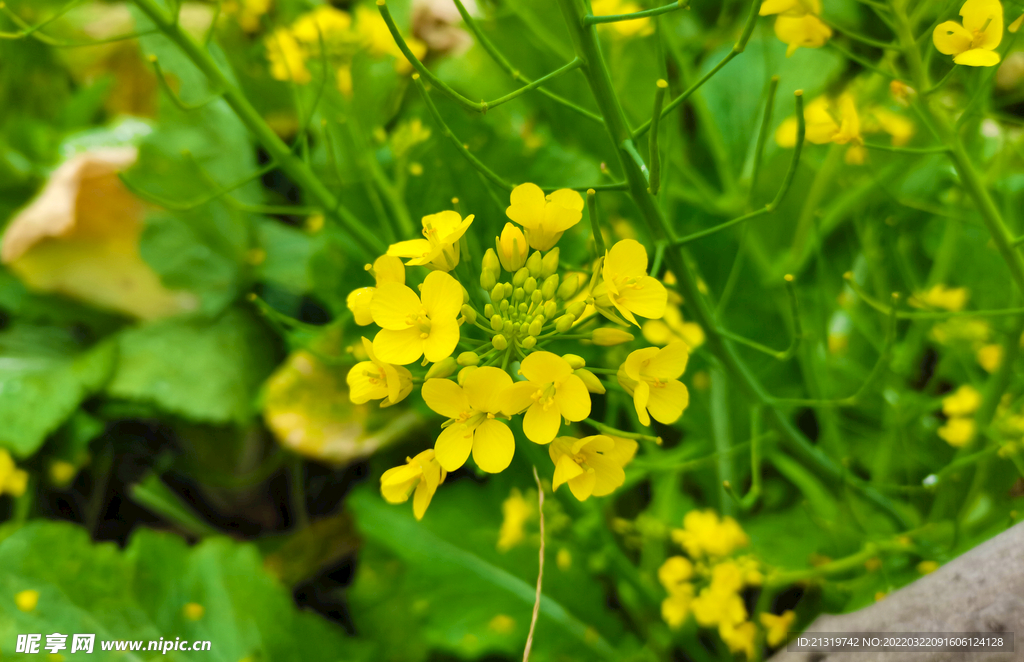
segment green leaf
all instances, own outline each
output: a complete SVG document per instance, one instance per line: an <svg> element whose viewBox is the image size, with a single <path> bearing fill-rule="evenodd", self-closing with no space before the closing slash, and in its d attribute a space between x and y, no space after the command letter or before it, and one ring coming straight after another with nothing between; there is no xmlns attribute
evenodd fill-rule
<svg viewBox="0 0 1024 662"><path fill-rule="evenodd" d="M96 634L95 659L144 660L181 660L200 659L216 662L237 662L243 658L303 662L368 659L366 649L327 621L296 609L286 589L265 572L257 548L221 537L208 539L192 547L173 535L140 529L123 552L111 543L92 544L83 528L64 523L34 521L0 541L0 640L9 652L20 634L30 633L49 634ZM212 642L210 650L200 653L147 651L149 641L184 639ZM111 640L143 640L142 650L128 655L101 651L101 642ZM39 591L37 608L27 613L17 609L12 596L24 590ZM199 620L186 618L183 607L192 602L204 607Z"/></svg>
<svg viewBox="0 0 1024 662"><path fill-rule="evenodd" d="M152 403L171 413L195 421L215 423L244 422L254 413L254 401L259 387L276 363L277 348L271 335L261 323L245 310L233 308L214 320L195 318L173 318L126 331L119 336L120 361L107 393L114 397Z"/></svg>
<svg viewBox="0 0 1024 662"><path fill-rule="evenodd" d="M0 334L0 444L21 458L32 455L43 443L48 435L59 427L78 407L87 396L99 389L110 376L116 354L113 343L103 343L83 352L64 331L55 328L16 325Z"/></svg>

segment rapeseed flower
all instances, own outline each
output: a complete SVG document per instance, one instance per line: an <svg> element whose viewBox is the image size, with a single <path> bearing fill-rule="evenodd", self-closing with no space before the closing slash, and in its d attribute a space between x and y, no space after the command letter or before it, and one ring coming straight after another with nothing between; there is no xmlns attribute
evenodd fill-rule
<svg viewBox="0 0 1024 662"><path fill-rule="evenodd" d="M787 57L791 56L800 47L814 48L823 46L832 35L832 30L818 17L821 12L821 0L765 0L760 7L760 16L777 15L774 29L778 38L788 45Z"/></svg>
<svg viewBox="0 0 1024 662"><path fill-rule="evenodd" d="M312 79L312 75L306 66L307 54L302 45L288 28L278 28L265 38L265 43L271 76L277 80L302 84L309 83Z"/></svg>
<svg viewBox="0 0 1024 662"><path fill-rule="evenodd" d="M795 620L795 612L787 610L779 615L768 613L762 613L759 620L766 630L766 638L768 645L774 648L786 642L789 630Z"/></svg>
<svg viewBox="0 0 1024 662"><path fill-rule="evenodd" d="M405 269L400 259L396 257L387 255L377 258L371 266L367 264L366 269L373 275L378 286L385 282L393 282L405 285ZM373 322L371 303L373 295L376 291L376 287L363 287L351 291L346 299L347 306L353 314L355 323L363 327Z"/></svg>
<svg viewBox="0 0 1024 662"><path fill-rule="evenodd" d="M349 370L346 380L349 388L351 401L355 404L363 404L371 400L382 400L381 407L391 406L405 399L413 389L412 375L407 368L382 362L375 355L372 343L364 337L361 342L369 360L358 363Z"/></svg>
<svg viewBox="0 0 1024 662"><path fill-rule="evenodd" d="M663 619L669 627L674 629L680 627L686 620L691 612L691 607L694 596L694 585L686 583L681 585L677 591L670 593L668 597L663 600L661 606L661 614Z"/></svg>
<svg viewBox="0 0 1024 662"><path fill-rule="evenodd" d="M537 512L535 504L528 501L517 488L513 488L509 496L502 503L503 520L499 530L499 536L497 544L497 550L504 552L518 545L525 539L525 525Z"/></svg>
<svg viewBox="0 0 1024 662"><path fill-rule="evenodd" d="M973 439L976 433L976 424L973 418L959 417L949 418L946 424L940 427L937 432L938 436L945 441L951 446L958 448L965 446Z"/></svg>
<svg viewBox="0 0 1024 662"><path fill-rule="evenodd" d="M568 483L570 491L581 502L592 496L606 496L623 484L625 477L623 467L632 459L638 444L633 440L603 435L596 435L579 439L568 437L557 437L549 448L549 454L555 465L552 490L556 491L563 484Z"/></svg>
<svg viewBox="0 0 1024 662"><path fill-rule="evenodd" d="M1003 25L1003 8L999 0L966 0L960 11L962 24L952 21L946 21L937 26L933 33L933 43L941 53L954 56L954 63L967 66L994 66L1000 63L1000 55L994 51L1002 41Z"/></svg>
<svg viewBox="0 0 1024 662"><path fill-rule="evenodd" d="M26 491L28 479L28 474L24 470L18 469L13 459L7 450L0 448L0 495L6 493L16 497L22 496Z"/></svg>
<svg viewBox="0 0 1024 662"><path fill-rule="evenodd" d="M581 220L584 201L578 192L568 189L560 189L546 196L540 187L531 183L524 183L514 188L510 196L510 205L506 211L507 217L524 228L530 247L540 251L548 251L556 244L564 232L575 225Z"/></svg>
<svg viewBox="0 0 1024 662"><path fill-rule="evenodd" d="M422 395L427 405L434 411L449 418L436 442L435 448L437 460L446 471L455 471L465 463L471 452L478 467L487 473L498 473L508 467L514 454L514 436L505 423L494 417L501 412L503 395L512 384L512 378L500 368L484 366L471 371L465 378L462 385L446 379L429 379L422 386Z"/></svg>
<svg viewBox="0 0 1024 662"><path fill-rule="evenodd" d="M732 653L743 653L748 660L754 659L755 653L756 626L751 621L746 621L738 624L730 623L724 623L719 626L719 635Z"/></svg>
<svg viewBox="0 0 1024 662"><path fill-rule="evenodd" d="M711 509L703 511L693 510L687 513L683 521L683 529L676 529L671 532L672 539L681 546L695 560L703 557L723 557L748 544L749 539L734 519L727 516L722 519Z"/></svg>
<svg viewBox="0 0 1024 662"><path fill-rule="evenodd" d="M844 93L834 102L826 97L819 97L808 104L804 111L806 140L815 144L826 144L831 143L851 146L846 155L846 163L857 165L862 164L866 158L861 131L861 124L854 97L850 92ZM786 119L778 128L775 137L779 147L790 148L795 146L797 135L797 121L795 117Z"/></svg>
<svg viewBox="0 0 1024 662"><path fill-rule="evenodd" d="M706 336L701 326L694 322L688 322L684 320L680 307L669 302L661 319L645 321L641 328L643 337L653 345L664 346L674 341L681 341L685 343L691 352L705 343Z"/></svg>
<svg viewBox="0 0 1024 662"><path fill-rule="evenodd" d="M619 384L633 397L636 411L642 425L650 425L650 417L664 424L674 423L689 405L689 394L686 386L677 380L685 370L690 352L683 341L675 341L663 348L645 348L631 352L617 373Z"/></svg>
<svg viewBox="0 0 1024 662"><path fill-rule="evenodd" d="M529 251L529 245L522 231L511 223L506 223L500 236L496 238L496 253L502 267L508 272L513 274L525 265Z"/></svg>
<svg viewBox="0 0 1024 662"><path fill-rule="evenodd" d="M912 306L920 308L936 308L956 312L964 309L969 298L969 291L965 288L950 288L942 284L936 284L926 292L920 293L910 298L907 302Z"/></svg>
<svg viewBox="0 0 1024 662"><path fill-rule="evenodd" d="M381 491L383 496L389 503L396 504L405 502L413 495L413 512L417 520L422 519L439 485L444 482L447 473L436 460L434 449L428 449L411 458L407 458L407 464L384 472L381 478Z"/></svg>
<svg viewBox="0 0 1024 662"><path fill-rule="evenodd" d="M949 417L966 416L973 415L980 407L982 403L981 395L972 385L962 385L953 393L943 398L942 403L943 413Z"/></svg>
<svg viewBox="0 0 1024 662"><path fill-rule="evenodd" d="M632 324L639 326L635 316L658 320L664 315L668 297L667 290L661 282L647 274L648 258L646 250L640 243L632 239L618 241L606 254L601 271L601 278L592 291L595 305L600 312L614 321L618 321L612 308Z"/></svg>
<svg viewBox="0 0 1024 662"><path fill-rule="evenodd" d="M35 610L38 604L40 595L38 591L34 590L24 590L14 595L15 604L18 609L23 612L31 612Z"/></svg>
<svg viewBox="0 0 1024 662"><path fill-rule="evenodd" d="M590 393L581 378L574 374L572 366L562 357L547 351L538 351L530 354L522 361L519 372L526 380L511 385L503 394L504 411L508 416L524 412L523 431L532 442L543 444L550 442L556 437L564 417L567 421L582 421L590 415L591 407Z"/></svg>
<svg viewBox="0 0 1024 662"><path fill-rule="evenodd" d="M600 24L601 26L613 30L616 34L625 37L653 35L654 27L649 17L631 20ZM627 0L592 0L591 5L592 12L596 16L624 14L630 14L642 10L641 6L634 2Z"/></svg>
<svg viewBox="0 0 1024 662"><path fill-rule="evenodd" d="M429 265L435 269L447 272L455 268L459 264L460 252L459 241L473 221L474 216L470 215L463 219L459 213L451 210L448 210L422 217L422 221L424 239L414 239L393 244L389 247L387 255L408 258L406 264L412 266Z"/></svg>
<svg viewBox="0 0 1024 662"><path fill-rule="evenodd" d="M421 297L405 285L394 282L382 283L371 300L371 310L374 322L381 327L373 342L374 351L381 361L398 365L408 365L423 356L430 362L437 362L450 356L457 346L460 335L457 317L463 303L463 290L461 285L447 273L436 271L427 275L421 287Z"/></svg>

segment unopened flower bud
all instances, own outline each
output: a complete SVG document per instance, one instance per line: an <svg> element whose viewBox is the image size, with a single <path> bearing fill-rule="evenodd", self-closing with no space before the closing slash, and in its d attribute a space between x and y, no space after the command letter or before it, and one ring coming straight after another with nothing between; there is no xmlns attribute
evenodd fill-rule
<svg viewBox="0 0 1024 662"><path fill-rule="evenodd" d="M559 248L555 247L549 251L542 259L541 277L547 278L556 273L558 269L559 261Z"/></svg>
<svg viewBox="0 0 1024 662"><path fill-rule="evenodd" d="M527 260L526 266L530 273L534 278L540 278L543 271L543 265L541 253L538 251L534 251Z"/></svg>
<svg viewBox="0 0 1024 662"><path fill-rule="evenodd" d="M530 298L531 302L535 304L540 304L543 298L539 290L534 290Z"/></svg>
<svg viewBox="0 0 1024 662"><path fill-rule="evenodd" d="M559 278L558 274L554 274L545 278L541 287L542 295L545 300L553 300L559 285Z"/></svg>
<svg viewBox="0 0 1024 662"><path fill-rule="evenodd" d="M503 334L508 335L513 335L515 328L515 323L510 320L505 320L502 326L501 330Z"/></svg>
<svg viewBox="0 0 1024 662"><path fill-rule="evenodd" d="M471 324L475 323L477 317L477 313L475 309L471 306L467 304L464 304L461 309L461 313L464 318Z"/></svg>
<svg viewBox="0 0 1024 662"><path fill-rule="evenodd" d="M498 308L501 313L505 313L509 307L509 301L506 299L504 299L498 304Z"/></svg>
<svg viewBox="0 0 1024 662"><path fill-rule="evenodd" d="M496 248L502 267L510 273L514 273L525 265L529 248L528 243L521 229L511 223L506 223L502 231L501 236L496 238Z"/></svg>
<svg viewBox="0 0 1024 662"><path fill-rule="evenodd" d="M495 314L495 310L492 304L487 303L484 307L484 318L490 319Z"/></svg>
<svg viewBox="0 0 1024 662"><path fill-rule="evenodd" d="M494 348L500 351L506 350L508 345L506 339L504 335L499 334L492 337L491 341Z"/></svg>
<svg viewBox="0 0 1024 662"><path fill-rule="evenodd" d="M528 350L532 349L536 346L537 342L536 338L532 336L528 336L521 343L523 347Z"/></svg>
<svg viewBox="0 0 1024 662"><path fill-rule="evenodd" d="M463 285L462 289L463 295L463 303L466 304L470 302L470 296L468 291Z"/></svg>
<svg viewBox="0 0 1024 662"><path fill-rule="evenodd" d="M532 276L527 278L523 286L524 290L527 295L532 295L537 289L537 280Z"/></svg>
<svg viewBox="0 0 1024 662"><path fill-rule="evenodd" d="M488 292L491 291L497 282L497 278L490 271L482 270L480 278L480 282L481 288Z"/></svg>
<svg viewBox="0 0 1024 662"><path fill-rule="evenodd" d="M488 249L483 256L481 266L481 286L485 290L490 291L499 280L501 273L501 269L498 257L493 250Z"/></svg>
<svg viewBox="0 0 1024 662"><path fill-rule="evenodd" d="M599 394L603 394L607 391L601 381L591 372L583 368L574 370L574 374L582 380L590 393Z"/></svg>
<svg viewBox="0 0 1024 662"><path fill-rule="evenodd" d="M525 290L521 287L516 287L513 293L513 301L521 301L525 299L526 295Z"/></svg>
<svg viewBox="0 0 1024 662"><path fill-rule="evenodd" d="M425 379L441 378L445 378L455 373L458 367L456 359L452 357L448 357L433 364L427 372Z"/></svg>
<svg viewBox="0 0 1024 662"><path fill-rule="evenodd" d="M634 338L631 334L623 330L616 328L608 327L606 328L599 328L593 331L592 336L592 340L596 345L603 346L614 346L632 341Z"/></svg>
<svg viewBox="0 0 1024 662"><path fill-rule="evenodd" d="M553 319L557 312L557 306L556 302L552 300L549 300L545 302L543 309L543 313L547 319Z"/></svg>
<svg viewBox="0 0 1024 662"><path fill-rule="evenodd" d="M529 270L524 267L515 272L512 282L515 287L521 287L526 281L530 276Z"/></svg>
<svg viewBox="0 0 1024 662"><path fill-rule="evenodd" d="M578 291L583 277L579 274L568 274L562 282L557 291L557 298L563 301L569 301Z"/></svg>
<svg viewBox="0 0 1024 662"><path fill-rule="evenodd" d="M579 355L571 354L566 354L561 357L565 359L574 370L582 368L586 365L585 359Z"/></svg>
<svg viewBox="0 0 1024 662"><path fill-rule="evenodd" d="M556 320L555 326L557 333L567 333L571 328L575 321L575 317L571 314L564 314Z"/></svg>
<svg viewBox="0 0 1024 662"><path fill-rule="evenodd" d="M492 330L496 331L500 331L503 325L503 320L499 314L496 314L491 317L490 324Z"/></svg>
<svg viewBox="0 0 1024 662"><path fill-rule="evenodd" d="M539 317L530 324L528 331L530 336L534 336L535 337L541 335L544 322L543 317Z"/></svg>
<svg viewBox="0 0 1024 662"><path fill-rule="evenodd" d="M499 283L494 286L490 292L490 297L492 304L497 305L504 297L504 288L503 284Z"/></svg>
<svg viewBox="0 0 1024 662"><path fill-rule="evenodd" d="M519 313L524 313L528 312L530 306L526 303L524 302L519 304L518 309Z"/></svg>
<svg viewBox="0 0 1024 662"><path fill-rule="evenodd" d="M578 301L571 305L566 309L566 312L573 315L576 319L580 318L586 309L586 303L582 301Z"/></svg>
<svg viewBox="0 0 1024 662"><path fill-rule="evenodd" d="M460 354L457 359L457 363L461 366L465 367L470 366L475 366L479 364L480 358L478 354L474 352L467 351Z"/></svg>
<svg viewBox="0 0 1024 662"><path fill-rule="evenodd" d="M503 298L509 298L514 290L513 285L507 282L503 284L504 291Z"/></svg>

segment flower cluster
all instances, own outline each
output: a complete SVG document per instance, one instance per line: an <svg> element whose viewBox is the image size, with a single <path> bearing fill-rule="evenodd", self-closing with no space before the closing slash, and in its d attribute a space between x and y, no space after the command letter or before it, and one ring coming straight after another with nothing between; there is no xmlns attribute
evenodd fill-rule
<svg viewBox="0 0 1024 662"><path fill-rule="evenodd" d="M470 459L482 472L503 472L514 458L518 425L527 441L548 446L553 467L553 490L565 485L578 500L607 495L625 482L624 468L638 448L631 436L600 425L601 434L579 437L564 435L563 426L585 421L591 415L593 394L605 394L607 385L598 375L618 376L613 386L631 395L640 424L673 424L689 405L688 388L680 381L692 347L680 338L632 352L618 365L589 369L582 355L556 352L553 344L569 340L605 348L634 340L626 328L662 318L668 308L668 289L647 273L648 252L636 239L620 240L590 265L577 270L562 270L557 241L583 218L584 198L567 188L547 194L529 182L513 189L506 213L509 220L479 261L479 276L470 278L467 234L475 219L450 210L422 217L422 238L395 243L367 269L375 284L352 291L347 302L357 325L379 327L354 350L366 358L351 369L347 379L353 403L379 402L387 407L406 399L417 387L428 408L445 419L433 447L384 474L381 488L387 501L402 502L414 493L414 514L420 518L447 473L461 468ZM689 335L704 339L700 329L687 328ZM427 272L417 285L417 267ZM597 326L602 318L618 326Z"/></svg>
<svg viewBox="0 0 1024 662"><path fill-rule="evenodd" d="M981 406L982 400L980 393L973 387L969 385L964 385L942 400L942 410L947 419L946 423L938 430L938 436L951 445L958 448L967 445L974 437L976 432L975 413Z"/></svg>
<svg viewBox="0 0 1024 662"><path fill-rule="evenodd" d="M940 24L933 30L933 43L941 53L953 56L954 63L967 66L995 66L1001 61L1000 55L994 51L1001 44L1003 29L1003 8L999 0L966 0L960 11L963 24L952 21L947 21Z"/></svg>
<svg viewBox="0 0 1024 662"><path fill-rule="evenodd" d="M820 0L765 0L760 7L760 16L777 15L774 29L778 38L787 45L787 58L801 47L816 48L823 46L832 36L832 30L819 18L822 9Z"/></svg>
<svg viewBox="0 0 1024 662"><path fill-rule="evenodd" d="M671 538L686 551L686 555L670 556L658 570L658 579L668 594L662 604L662 617L671 628L679 628L692 615L699 626L718 629L718 633L731 652L744 654L753 660L757 627L750 619L740 593L747 587L760 586L763 579L760 563L751 556L734 556L735 552L748 544L748 538L736 521L729 517L720 518L715 512L693 510L684 517L683 528L672 531ZM780 615L762 614L761 623L767 630L767 640L770 645L777 646L785 640L787 631L794 618L793 611Z"/></svg>

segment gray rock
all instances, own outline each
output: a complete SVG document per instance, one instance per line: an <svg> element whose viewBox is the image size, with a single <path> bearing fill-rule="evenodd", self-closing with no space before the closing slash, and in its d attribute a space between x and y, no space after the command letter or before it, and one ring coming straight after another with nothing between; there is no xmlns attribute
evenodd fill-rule
<svg viewBox="0 0 1024 662"><path fill-rule="evenodd" d="M889 595L885 599L853 613L821 616L808 627L807 632L1012 632L1016 633L1015 652L986 653L946 652L790 652L783 650L771 658L771 662L901 662L905 660L916 662L1024 662L1024 522L969 551L932 573Z"/></svg>

